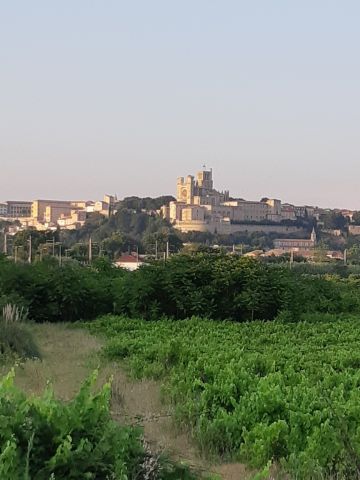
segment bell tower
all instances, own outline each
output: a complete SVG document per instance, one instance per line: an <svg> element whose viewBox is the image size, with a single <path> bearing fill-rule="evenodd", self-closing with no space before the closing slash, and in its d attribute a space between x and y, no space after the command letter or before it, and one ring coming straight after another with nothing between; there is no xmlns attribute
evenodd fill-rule
<svg viewBox="0 0 360 480"><path fill-rule="evenodd" d="M310 238L312 240L314 244L315 245L317 241L317 236L315 230L315 228L313 227Z"/></svg>
<svg viewBox="0 0 360 480"><path fill-rule="evenodd" d="M177 181L177 201L181 203L190 204L194 203L193 202L194 190L194 177L190 175L188 175L184 180L184 177L179 177Z"/></svg>
<svg viewBox="0 0 360 480"><path fill-rule="evenodd" d="M200 188L204 189L205 191L209 191L213 190L213 188L212 169L208 170L205 170L206 166L204 164L203 170L197 173L197 186Z"/></svg>

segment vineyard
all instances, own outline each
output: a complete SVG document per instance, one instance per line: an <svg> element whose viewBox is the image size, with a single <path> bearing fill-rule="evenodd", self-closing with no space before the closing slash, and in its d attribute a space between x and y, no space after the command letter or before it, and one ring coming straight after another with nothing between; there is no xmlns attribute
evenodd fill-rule
<svg viewBox="0 0 360 480"><path fill-rule="evenodd" d="M87 325L91 332L108 336L108 341L103 353L110 359L125 360L132 375L138 378L147 377L162 379L165 399L173 405L176 424L190 431L200 450L207 455L220 457L226 460L239 460L255 467L262 467L271 461L297 479L337 478L342 479L360 478L360 353L358 348L360 340L360 323L356 317L338 317L328 314L305 315L300 323L288 323L280 319L270 322L253 322L245 323L217 322L196 318L174 321L167 320L153 321L133 320L123 317L105 316Z"/></svg>

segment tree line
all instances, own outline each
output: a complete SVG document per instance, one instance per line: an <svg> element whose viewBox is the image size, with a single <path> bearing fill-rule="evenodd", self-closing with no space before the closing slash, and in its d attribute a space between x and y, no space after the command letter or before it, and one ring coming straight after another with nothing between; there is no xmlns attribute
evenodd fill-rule
<svg viewBox="0 0 360 480"><path fill-rule="evenodd" d="M115 313L148 319L157 319L163 317L182 319L195 315L218 320L249 321L256 319L271 320L279 316L288 320L298 320L303 312L348 313L360 312L360 275L352 275L344 279L337 275L311 273L297 269L290 270L282 265L264 263L254 259L223 254L196 253L192 255L178 254L165 261L155 261L131 273L115 267L107 259L98 259L90 266L82 266L77 262L70 260L61 266L51 259L33 264L17 264L3 257L0 261L0 308L9 303L28 309L30 318L39 322L74 321L82 319L92 319L102 314Z"/></svg>

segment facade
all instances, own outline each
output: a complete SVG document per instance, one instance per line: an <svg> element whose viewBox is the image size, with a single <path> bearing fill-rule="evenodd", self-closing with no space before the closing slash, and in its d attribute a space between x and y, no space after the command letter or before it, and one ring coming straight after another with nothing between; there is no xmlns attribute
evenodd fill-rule
<svg viewBox="0 0 360 480"><path fill-rule="evenodd" d="M23 201L8 201L6 202L7 208L7 216L11 218L28 217L32 216L31 215L31 207L32 203L31 202Z"/></svg>
<svg viewBox="0 0 360 480"><path fill-rule="evenodd" d="M45 210L44 219L45 223L52 224L56 224L58 220L61 216L70 216L71 214L71 206L64 206L48 205Z"/></svg>
<svg viewBox="0 0 360 480"><path fill-rule="evenodd" d="M109 204L111 208L114 208L115 204L117 201L117 197L112 195L105 194L103 200L105 203Z"/></svg>
<svg viewBox="0 0 360 480"><path fill-rule="evenodd" d="M281 210L281 216L283 220L290 220L295 221L297 217L296 214L296 209L294 205L287 204L283 204Z"/></svg>
<svg viewBox="0 0 360 480"><path fill-rule="evenodd" d="M48 200L36 200L32 202L31 211L31 225L39 229L59 226L60 228L73 229L81 227L85 222L87 213L98 212L105 216L109 216L112 210L111 208L115 203L116 198L109 195L104 195L104 201L93 202L89 201L70 201Z"/></svg>
<svg viewBox="0 0 360 480"><path fill-rule="evenodd" d="M109 214L109 204L103 201L96 201L94 207L94 212L97 212L105 216L108 216Z"/></svg>
<svg viewBox="0 0 360 480"><path fill-rule="evenodd" d="M56 223L58 219L63 214L70 214L72 206L72 202L70 201L41 200L36 200L32 203L31 210L31 216L33 220L40 223Z"/></svg>
<svg viewBox="0 0 360 480"><path fill-rule="evenodd" d="M6 217L7 215L7 204L5 203L0 203L0 217Z"/></svg>
<svg viewBox="0 0 360 480"><path fill-rule="evenodd" d="M16 219L19 219L23 228L35 228L38 230L44 230L60 228L72 229L79 228L85 223L87 213L92 213L96 211L103 215L108 216L112 214L117 200L116 196L105 195L103 201L98 202L79 200L75 201L59 200L49 200L39 199L32 202L14 201L9 201L0 203L0 217Z"/></svg>
<svg viewBox="0 0 360 480"><path fill-rule="evenodd" d="M180 176L177 181L177 202L189 205L219 205L229 198L229 192L219 192L213 188L212 170L208 171L204 170L197 173L196 180L193 176L189 175L185 178Z"/></svg>
<svg viewBox="0 0 360 480"><path fill-rule="evenodd" d="M57 225L62 229L77 229L84 225L84 224L86 220L86 210L71 210L71 211L70 215L64 215L63 213L57 221Z"/></svg>
<svg viewBox="0 0 360 480"><path fill-rule="evenodd" d="M360 235L360 226L356 225L349 225L348 230L350 235Z"/></svg>
<svg viewBox="0 0 360 480"><path fill-rule="evenodd" d="M310 239L274 239L274 248L277 250L281 250L284 252L289 252L294 251L298 252L305 251L311 251L315 248L316 244L316 233L314 229L313 229L311 234Z"/></svg>
<svg viewBox="0 0 360 480"><path fill-rule="evenodd" d="M184 232L194 231L226 234L244 231L243 224L261 224L274 225L267 231L284 231L284 225L280 225L283 220L296 220L299 215L306 215L305 207L296 208L292 205L282 205L280 200L265 198L260 201L249 201L242 199L231 199L228 191L219 191L215 189L211 170L204 169L193 176L181 177L177 178L176 193L176 201L170 202L169 206L162 206L161 211L162 216L170 221L175 227Z"/></svg>

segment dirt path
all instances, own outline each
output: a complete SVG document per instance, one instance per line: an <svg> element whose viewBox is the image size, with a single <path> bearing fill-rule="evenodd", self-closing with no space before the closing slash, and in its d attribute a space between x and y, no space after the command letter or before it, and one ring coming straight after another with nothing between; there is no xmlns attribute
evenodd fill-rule
<svg viewBox="0 0 360 480"><path fill-rule="evenodd" d="M161 402L160 389L159 383L151 380L134 381L130 379L119 365L114 363L99 368L99 384L104 382L113 375L112 413L114 418L124 423L142 425L146 439L157 450L165 450L174 460L186 462L197 469L218 474L224 480L248 480L250 475L242 464L211 465L199 456L188 435L176 431L173 425L170 409ZM52 382L56 396L64 400L69 400L75 395L84 379L96 368L100 366L101 362L98 354L102 345L101 341L82 330L72 329L60 324L34 325L34 332L42 353L42 361L28 361L16 369L16 384L29 393L37 395L42 393L47 382Z"/></svg>

